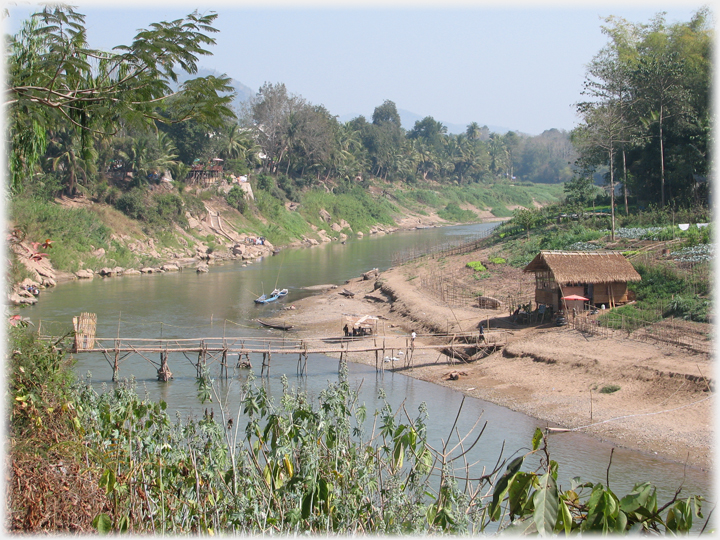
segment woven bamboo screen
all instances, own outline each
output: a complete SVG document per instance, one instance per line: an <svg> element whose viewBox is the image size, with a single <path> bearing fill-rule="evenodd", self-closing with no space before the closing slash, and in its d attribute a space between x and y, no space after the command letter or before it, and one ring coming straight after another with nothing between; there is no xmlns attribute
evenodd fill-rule
<svg viewBox="0 0 720 540"><path fill-rule="evenodd" d="M81 313L80 317L73 317L73 323L75 334L75 351L93 349L96 331L97 315L93 313Z"/></svg>

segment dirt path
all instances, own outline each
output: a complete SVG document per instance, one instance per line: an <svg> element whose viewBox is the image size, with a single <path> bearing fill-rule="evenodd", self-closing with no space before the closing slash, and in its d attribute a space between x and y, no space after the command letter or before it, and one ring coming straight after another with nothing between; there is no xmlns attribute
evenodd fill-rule
<svg viewBox="0 0 720 540"><path fill-rule="evenodd" d="M570 429L578 429L623 447L652 453L708 470L713 466L712 383L713 373L710 354L694 352L674 346L647 343L619 336L607 337L585 335L568 327L521 327L510 323L507 310L483 310L473 307L449 307L421 285L420 275L433 264L407 265L384 272L376 279L355 279L294 303L296 309L283 312L283 319L297 326L296 335L309 337L340 335L342 313L380 316L382 332L410 334L415 329L418 344L433 342L430 333L477 330L481 321L490 323L488 339L500 338L508 344L503 350L473 362L450 365L446 356L439 356L438 351L416 351L413 369L403 371L407 375L448 387ZM519 295L532 286L532 279L516 269L507 268L482 284L486 290L517 290ZM352 361L374 364L374 357L357 355ZM447 375L452 369L464 372L457 380L448 380ZM344 288L356 293L352 299L338 293ZM454 260L452 267L463 267Z"/></svg>

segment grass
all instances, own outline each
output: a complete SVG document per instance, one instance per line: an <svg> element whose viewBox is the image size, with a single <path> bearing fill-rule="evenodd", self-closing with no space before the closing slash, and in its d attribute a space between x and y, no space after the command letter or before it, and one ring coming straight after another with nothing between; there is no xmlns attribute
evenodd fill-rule
<svg viewBox="0 0 720 540"><path fill-rule="evenodd" d="M498 205L491 208L491 213L496 217L511 217L514 213L508 209L505 205Z"/></svg>
<svg viewBox="0 0 720 540"><path fill-rule="evenodd" d="M602 387L599 391L599 393L606 394L610 394L618 391L622 388L621 387L617 385L612 384L610 385L606 385Z"/></svg>
<svg viewBox="0 0 720 540"><path fill-rule="evenodd" d="M94 250L101 248L108 250L112 231L95 213L83 208L65 208L53 203L28 200L16 200L10 207L11 218L16 225L25 231L27 241L53 240L53 244L49 254L54 267L60 270L72 272L80 270L80 261L89 258Z"/></svg>
<svg viewBox="0 0 720 540"><path fill-rule="evenodd" d="M478 218L477 214L469 210L462 210L457 203L451 202L443 209L438 212L438 216L446 221L462 223L476 221Z"/></svg>
<svg viewBox="0 0 720 540"><path fill-rule="evenodd" d="M388 225L394 223L393 213L397 211L396 207L383 197L375 199L366 191L356 185L347 193L334 195L321 190L313 190L305 193L302 197L301 205L298 212L307 222L329 232L330 224L323 221L320 216L320 211L325 210L331 215L332 222L347 221L354 232L368 232L371 226L379 223Z"/></svg>

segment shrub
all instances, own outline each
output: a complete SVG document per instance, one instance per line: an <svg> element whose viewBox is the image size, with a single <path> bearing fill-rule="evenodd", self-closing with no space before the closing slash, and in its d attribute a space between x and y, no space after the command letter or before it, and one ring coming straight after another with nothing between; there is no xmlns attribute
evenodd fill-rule
<svg viewBox="0 0 720 540"><path fill-rule="evenodd" d="M245 191L238 186L233 186L227 194L226 196L226 200L229 205L237 210L242 214L246 212L248 205L247 201L245 198Z"/></svg>
<svg viewBox="0 0 720 540"><path fill-rule="evenodd" d="M620 390L621 387L617 385L611 384L613 385L607 385L602 387L599 391L599 393L606 394L610 394Z"/></svg>
<svg viewBox="0 0 720 540"><path fill-rule="evenodd" d="M467 267L472 269L476 272L483 272L487 271L487 269L481 262L477 261L471 261L466 264Z"/></svg>

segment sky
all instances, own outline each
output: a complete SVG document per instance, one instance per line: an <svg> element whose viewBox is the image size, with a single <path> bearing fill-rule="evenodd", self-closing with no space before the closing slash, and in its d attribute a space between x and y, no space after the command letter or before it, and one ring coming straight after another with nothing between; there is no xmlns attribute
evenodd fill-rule
<svg viewBox="0 0 720 540"><path fill-rule="evenodd" d="M263 83L285 83L288 91L341 117L371 116L375 107L390 99L401 109L445 123L466 125L472 122L535 135L552 128L570 130L579 122L573 105L582 99L581 91L587 64L608 41L601 31L604 18L614 14L635 23L648 23L657 13L665 10L667 23L689 21L703 2L669 0L650 2L644 0L562 3L505 1L502 5L490 1L370 0L355 4L266 0L261 7L257 2L173 2L129 0L123 4L93 1L70 2L86 15L89 46L104 49L131 42L136 32L155 22L181 17L195 10L218 13L216 43L211 49L213 56L201 58L199 65L225 74L256 91ZM15 2L5 20L5 32L16 32L21 21L39 4Z"/></svg>

